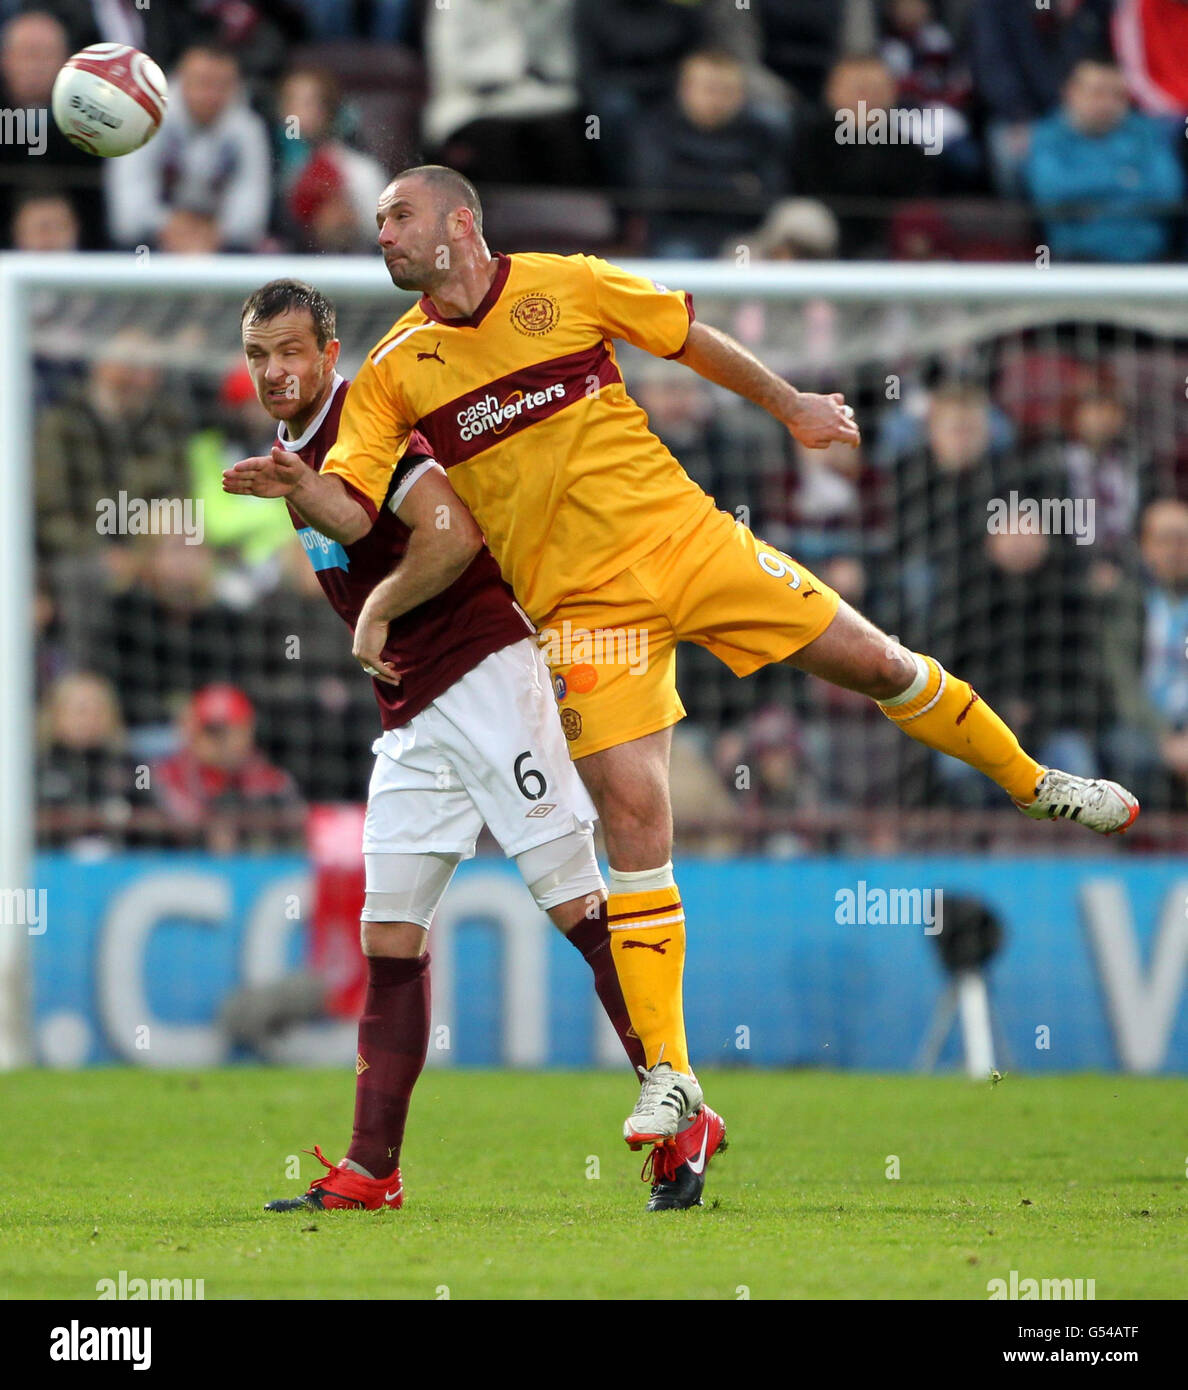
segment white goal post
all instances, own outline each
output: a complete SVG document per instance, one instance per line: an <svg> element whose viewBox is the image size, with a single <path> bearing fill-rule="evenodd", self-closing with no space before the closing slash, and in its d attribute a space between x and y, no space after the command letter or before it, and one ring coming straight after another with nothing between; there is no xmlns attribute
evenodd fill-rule
<svg viewBox="0 0 1188 1390"><path fill-rule="evenodd" d="M393 320L411 303L411 296L393 290L379 258L268 256L173 257L165 255L81 254L53 255L0 254L0 324L5 358L0 380L0 666L5 678L0 700L0 1009L0 1070L31 1062L28 955L37 940L12 910L17 896L34 887L34 646L31 619L34 523L32 477L33 401L31 303L38 291L151 297L167 293L245 295L270 278L291 277L310 281L334 299L390 302ZM697 294L792 304L810 300L913 304L963 303L1074 306L1081 316L1124 302L1173 314L1188 303L1188 267L1146 267L837 263L624 262L625 268ZM48 931L53 931L53 905L50 901Z"/></svg>

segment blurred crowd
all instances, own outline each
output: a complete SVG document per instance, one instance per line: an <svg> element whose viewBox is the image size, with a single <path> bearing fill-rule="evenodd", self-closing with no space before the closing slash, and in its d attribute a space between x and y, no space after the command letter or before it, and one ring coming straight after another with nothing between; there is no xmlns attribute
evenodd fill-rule
<svg viewBox="0 0 1188 1390"><path fill-rule="evenodd" d="M69 53L97 40L131 43L149 52L169 75L171 99L163 130L142 152L103 164L71 147L52 125L38 157L19 144L0 145L0 230L15 249L146 248L173 253L288 249L361 254L373 244L375 199L393 171L424 159L448 163L471 175L490 200L488 224L499 249L589 249L702 257L1034 258L1041 244L1052 259L1143 262L1182 258L1185 248L1185 118L1188 114L1188 11L1181 0L579 0L200 0L187 5L110 0L0 0L0 105L9 110L46 108L55 74Z"/></svg>
<svg viewBox="0 0 1188 1390"><path fill-rule="evenodd" d="M929 355L900 380L855 371L832 380L856 403L866 436L862 449L802 450L776 421L676 364L630 355L626 374L655 431L719 505L807 565L889 632L970 680L1039 759L1083 775L1111 775L1135 789L1148 810L1188 810L1188 460L1148 402L1180 392L1188 364L1173 343L1118 349L1101 325L1093 358L1057 327L990 337L977 358ZM222 495L219 475L228 462L259 450L273 431L242 366L231 368L210 400L160 366L140 329L118 331L103 352L39 411L36 444L42 835L62 843L89 834L127 844L196 843L218 848L299 843L304 804L362 798L377 720L371 693L280 504ZM676 730L673 791L679 826L721 844L792 853L810 847L847 815L927 808L1014 814L986 780L902 737L868 700L775 666L741 683L699 647L681 648L680 687L691 718ZM184 496L203 505L202 543L185 534L104 534L95 524L97 504L120 497ZM700 307L709 320L730 324L721 304Z"/></svg>

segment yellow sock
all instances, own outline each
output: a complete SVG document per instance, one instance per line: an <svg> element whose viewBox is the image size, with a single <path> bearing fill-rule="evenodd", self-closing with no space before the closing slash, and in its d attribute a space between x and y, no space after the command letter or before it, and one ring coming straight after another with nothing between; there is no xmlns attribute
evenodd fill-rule
<svg viewBox="0 0 1188 1390"><path fill-rule="evenodd" d="M610 871L608 922L613 959L630 1020L644 1048L648 1068L664 1060L677 1071L691 1073L683 1016L682 982L685 953L685 923L680 898L669 863L659 869L636 872Z"/></svg>
<svg viewBox="0 0 1188 1390"><path fill-rule="evenodd" d="M910 737L977 768L1006 791L1015 800L1028 803L1034 799L1036 786L1046 770L1022 749L1015 734L966 682L953 676L928 655L916 654L920 674L910 687L894 700L878 702L884 714Z"/></svg>

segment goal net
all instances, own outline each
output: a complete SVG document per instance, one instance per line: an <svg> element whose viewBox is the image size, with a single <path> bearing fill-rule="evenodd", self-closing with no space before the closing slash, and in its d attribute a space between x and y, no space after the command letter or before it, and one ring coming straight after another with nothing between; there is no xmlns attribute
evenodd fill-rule
<svg viewBox="0 0 1188 1390"><path fill-rule="evenodd" d="M674 364L619 348L625 379L660 437L722 508L811 569L885 630L969 679L1043 762L1130 782L1154 814L1132 849L1168 848L1182 838L1186 803L1188 516L1186 271L1059 268L676 264L643 266L649 276L694 292L698 318L728 331L803 390L844 391L864 431L862 449L802 450L777 421ZM347 376L411 300L391 289L378 262L328 258L50 258L0 257L0 316L10 355L0 392L4 485L0 643L8 685L0 709L0 887L6 892L0 1065L19 1055L20 913L35 914L33 853L55 847L96 855L131 849L304 849L306 807L364 799L377 721L371 691L278 503L223 497L218 478L230 461L264 449L274 429L249 390L239 350L239 307L248 292L280 274L311 280L335 300ZM777 665L741 682L703 649L682 648L678 680L689 716L674 738L673 793L678 840L684 852L786 854L1019 848L1029 828L991 784L899 735L868 701ZM260 791L249 814L189 815L184 774L163 772L198 725L251 741Z"/></svg>

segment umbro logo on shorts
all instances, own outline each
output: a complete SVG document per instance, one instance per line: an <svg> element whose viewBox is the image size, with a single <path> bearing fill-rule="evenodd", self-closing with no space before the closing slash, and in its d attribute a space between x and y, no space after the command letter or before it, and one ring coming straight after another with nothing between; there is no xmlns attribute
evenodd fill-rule
<svg viewBox="0 0 1188 1390"><path fill-rule="evenodd" d="M552 812L556 807L556 803L539 803L526 813L525 818L540 818L546 816Z"/></svg>

